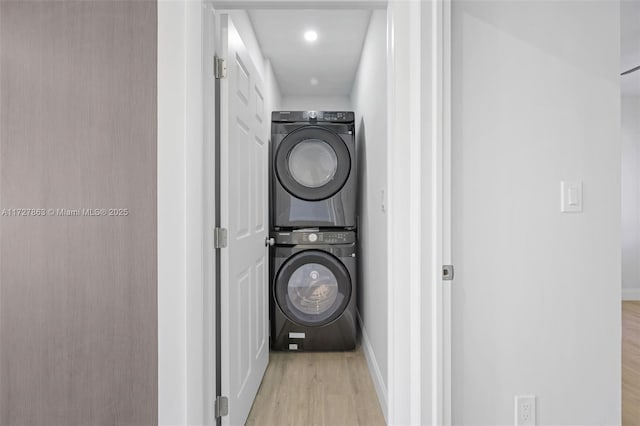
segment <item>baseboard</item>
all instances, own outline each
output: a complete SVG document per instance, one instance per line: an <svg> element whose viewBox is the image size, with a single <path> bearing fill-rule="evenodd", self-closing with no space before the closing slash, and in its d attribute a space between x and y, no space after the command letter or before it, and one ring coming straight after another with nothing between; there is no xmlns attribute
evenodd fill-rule
<svg viewBox="0 0 640 426"><path fill-rule="evenodd" d="M625 301L640 301L640 288L623 288L622 291L622 300Z"/></svg>
<svg viewBox="0 0 640 426"><path fill-rule="evenodd" d="M361 328L363 350L368 366L369 370L378 398L381 409L386 422L388 425L387 404L388 399L387 394L387 389L385 384L373 349L359 312L357 310L357 318Z"/></svg>

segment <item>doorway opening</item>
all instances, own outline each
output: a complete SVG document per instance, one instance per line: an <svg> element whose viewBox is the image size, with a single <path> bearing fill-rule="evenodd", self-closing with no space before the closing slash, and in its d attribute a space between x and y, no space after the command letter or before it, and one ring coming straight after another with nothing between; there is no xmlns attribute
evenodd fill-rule
<svg viewBox="0 0 640 426"><path fill-rule="evenodd" d="M448 50L447 27L447 2L370 1L366 0L314 2L300 0L216 1L202 2L162 2L158 4L158 94L159 114L158 175L167 184L159 185L158 199L176 205L172 211L159 210L159 259L177 259L179 264L161 260L159 269L178 268L176 279L162 273L158 283L159 319L163 325L159 330L159 416L162 424L215 423L216 414L223 412L224 402L216 391L216 367L218 346L213 337L218 326L216 304L220 294L216 294L216 257L232 250L224 247L225 235L215 213L227 207L216 200L217 172L224 163L216 149L216 133L220 126L215 114L225 106L215 98L225 79L214 79L216 68L220 30L215 16L225 8L259 8L286 9L311 7L333 9L384 9L387 13L386 60L386 110L382 119L387 118L387 181L384 195L387 230L387 280L393 283L382 296L387 310L387 350L378 364L387 366L387 413L390 423L421 423L430 419L442 424L447 411L446 316L443 312L444 300L442 264L448 262L442 229L448 211L441 202L444 194L447 126L443 82L446 78L445 54ZM237 314L238 305L223 304ZM371 135L365 118L367 146ZM256 246L266 243L255 238ZM235 350L234 356L246 352Z"/></svg>
<svg viewBox="0 0 640 426"><path fill-rule="evenodd" d="M220 224L228 229L228 248L251 234L256 240L269 238L269 227L265 226L269 200L268 182L272 168L269 152L272 111L312 111L355 112L355 131L358 192L355 197L358 208L357 290L358 346L355 352L313 353L269 353L263 337L269 334L269 306L274 304L274 271L267 268L274 250L248 255L247 249L222 252L220 260L222 283L220 297L219 393L229 395L230 424L257 421L261 424L287 422L287 418L305 423L340 423L383 424L385 420L387 392L387 337L388 321L386 184L387 178L387 12L379 6L359 9L261 9L239 10L210 9L205 20L216 29L216 55L226 61L227 77L217 82L220 152ZM300 410L273 411L272 407L293 402ZM239 315L229 306L238 306Z"/></svg>
<svg viewBox="0 0 640 426"><path fill-rule="evenodd" d="M640 283L640 225L638 203L640 191L640 121L640 69L640 3L629 1L620 2L621 54L621 129L622 143L621 148L622 218L622 337L622 424L629 425L640 424L640 349Z"/></svg>

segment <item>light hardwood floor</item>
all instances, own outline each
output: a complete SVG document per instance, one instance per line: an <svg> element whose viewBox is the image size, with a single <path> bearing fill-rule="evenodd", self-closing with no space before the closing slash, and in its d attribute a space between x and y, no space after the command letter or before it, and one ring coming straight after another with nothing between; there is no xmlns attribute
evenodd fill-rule
<svg viewBox="0 0 640 426"><path fill-rule="evenodd" d="M640 302L626 301L622 303L622 422L624 426L640 426Z"/></svg>
<svg viewBox="0 0 640 426"><path fill-rule="evenodd" d="M253 426L313 426L339 426L364 425L368 426L385 425L384 420L362 350L359 348L352 352L325 352L319 353L271 352L269 365L246 424Z"/></svg>

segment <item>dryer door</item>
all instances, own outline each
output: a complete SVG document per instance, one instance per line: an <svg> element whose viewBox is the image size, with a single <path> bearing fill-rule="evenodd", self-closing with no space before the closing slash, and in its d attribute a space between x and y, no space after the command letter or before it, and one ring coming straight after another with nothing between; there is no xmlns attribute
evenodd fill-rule
<svg viewBox="0 0 640 426"><path fill-rule="evenodd" d="M318 250L308 250L298 253L289 258L279 270L275 283L275 298L281 310L291 321L304 326L321 326L330 323L339 317L346 308L350 300L352 284L348 271L339 259L329 253Z"/></svg>
<svg viewBox="0 0 640 426"><path fill-rule="evenodd" d="M309 125L298 129L288 134L279 145L275 157L275 166L276 174L281 184L289 193L298 198L309 201L318 201L331 197L343 187L349 176L351 169L351 159L349 151L345 143L335 132L319 126Z"/></svg>

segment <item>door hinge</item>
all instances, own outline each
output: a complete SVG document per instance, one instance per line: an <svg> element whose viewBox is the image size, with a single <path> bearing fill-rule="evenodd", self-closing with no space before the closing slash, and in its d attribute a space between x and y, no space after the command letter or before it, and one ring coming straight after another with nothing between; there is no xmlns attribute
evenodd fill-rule
<svg viewBox="0 0 640 426"><path fill-rule="evenodd" d="M454 276L454 266L452 265L443 265L442 275L442 279L445 280L453 280Z"/></svg>
<svg viewBox="0 0 640 426"><path fill-rule="evenodd" d="M228 414L228 398L225 396L219 396L215 398L214 409L214 414L216 418L218 418L229 415Z"/></svg>
<svg viewBox="0 0 640 426"><path fill-rule="evenodd" d="M227 247L228 237L227 239L228 233L226 228L215 227L217 228L214 228L214 248L216 249L225 248Z"/></svg>
<svg viewBox="0 0 640 426"><path fill-rule="evenodd" d="M227 68L225 59L217 56L215 56L214 59L214 75L216 79L220 79L228 77L227 76Z"/></svg>

